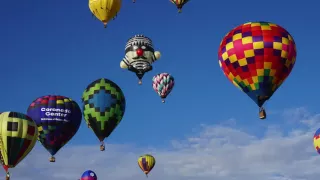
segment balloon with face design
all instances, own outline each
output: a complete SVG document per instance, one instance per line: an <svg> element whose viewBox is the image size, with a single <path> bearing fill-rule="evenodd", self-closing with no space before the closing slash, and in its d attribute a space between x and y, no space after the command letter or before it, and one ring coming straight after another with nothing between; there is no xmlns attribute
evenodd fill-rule
<svg viewBox="0 0 320 180"><path fill-rule="evenodd" d="M125 56L121 62L120 63L120 67L123 69L127 69L135 73L139 80L139 84L142 84L142 79L145 73L152 70L152 63L153 63L160 58L161 54L159 51L155 51L153 47L153 44L151 39L143 35L135 35L134 37L130 38L127 42L125 49Z"/></svg>

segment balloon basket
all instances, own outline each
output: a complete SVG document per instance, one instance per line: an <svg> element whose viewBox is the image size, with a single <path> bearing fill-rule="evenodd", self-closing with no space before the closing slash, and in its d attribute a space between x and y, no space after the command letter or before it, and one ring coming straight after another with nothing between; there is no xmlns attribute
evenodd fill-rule
<svg viewBox="0 0 320 180"><path fill-rule="evenodd" d="M105 146L104 145L100 145L100 151L105 151Z"/></svg>
<svg viewBox="0 0 320 180"><path fill-rule="evenodd" d="M165 99L160 100L163 102L161 103L165 103Z"/></svg>
<svg viewBox="0 0 320 180"><path fill-rule="evenodd" d="M51 162L55 162L55 157L52 157L48 160Z"/></svg>
<svg viewBox="0 0 320 180"><path fill-rule="evenodd" d="M261 108L259 113L259 117L261 120L266 119L266 113L264 109L262 108Z"/></svg>
<svg viewBox="0 0 320 180"><path fill-rule="evenodd" d="M10 173L8 171L6 174L6 180L10 180Z"/></svg>
<svg viewBox="0 0 320 180"><path fill-rule="evenodd" d="M142 80L139 80L138 83L140 85L142 85Z"/></svg>

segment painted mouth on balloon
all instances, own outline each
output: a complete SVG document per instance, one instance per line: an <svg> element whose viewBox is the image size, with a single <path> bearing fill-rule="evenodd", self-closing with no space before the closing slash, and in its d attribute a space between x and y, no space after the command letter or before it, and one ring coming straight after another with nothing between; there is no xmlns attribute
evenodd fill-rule
<svg viewBox="0 0 320 180"><path fill-rule="evenodd" d="M138 70L142 70L142 71L146 69L149 69L150 68L150 64L148 62L139 60L137 61L135 61L130 64L134 67L132 68L134 68Z"/></svg>
<svg viewBox="0 0 320 180"><path fill-rule="evenodd" d="M137 56L139 57L135 57L131 59L145 59L143 60L148 59L146 57L142 56Z"/></svg>

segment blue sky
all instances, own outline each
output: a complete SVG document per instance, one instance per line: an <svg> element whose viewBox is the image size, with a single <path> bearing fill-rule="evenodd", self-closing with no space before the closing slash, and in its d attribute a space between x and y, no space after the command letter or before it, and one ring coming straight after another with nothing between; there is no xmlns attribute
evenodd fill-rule
<svg viewBox="0 0 320 180"><path fill-rule="evenodd" d="M271 0L262 4L254 0L236 1L191 0L179 15L174 5L167 0L139 0L134 4L129 0L123 0L122 8L116 20L111 22L106 30L99 21L92 18L87 1L43 1L37 0L32 3L25 1L4 1L0 7L0 51L1 69L0 73L1 91L0 111L16 111L25 113L30 103L36 98L43 95L54 94L67 96L75 100L81 105L81 95L88 84L96 79L104 77L116 82L122 89L127 99L127 108L122 122L106 142L113 144L130 144L139 147L169 148L172 139L183 139L200 129L200 124L215 125L227 122L231 119L236 122L237 128L247 132L258 138L262 138L269 126L279 126L284 133L289 133L294 128L307 128L300 124L289 123L282 118L284 110L304 107L312 114L318 114L318 65L318 44L320 40L318 23L317 4L308 4L301 1L279 1ZM287 80L266 105L269 116L266 121L259 121L258 116L258 109L253 101L229 82L220 69L217 58L218 46L225 34L238 25L250 21L269 21L280 25L289 31L294 38L297 45L297 62L291 74ZM124 57L124 47L127 39L136 34L144 34L152 39L156 50L162 51L162 58L154 64L154 69L143 77L143 85L139 86L134 74L119 67L120 60ZM176 84L165 105L153 90L151 81L154 74L167 72L175 76ZM98 140L83 122L79 131L67 146L98 145ZM312 136L309 144L312 148Z"/></svg>

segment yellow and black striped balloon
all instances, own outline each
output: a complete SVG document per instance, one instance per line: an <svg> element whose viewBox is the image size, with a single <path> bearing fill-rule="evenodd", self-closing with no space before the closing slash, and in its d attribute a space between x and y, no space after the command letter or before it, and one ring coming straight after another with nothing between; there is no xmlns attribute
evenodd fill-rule
<svg viewBox="0 0 320 180"><path fill-rule="evenodd" d="M151 155L147 154L140 156L138 160L138 164L141 169L146 175L147 176L153 168L154 167L156 162L155 158Z"/></svg>
<svg viewBox="0 0 320 180"><path fill-rule="evenodd" d="M8 172L8 168L13 168L28 155L35 145L38 136L38 132L36 123L28 116L24 114L16 112L2 112L0 115L0 155L1 163L3 167L7 173L7 176L9 176Z"/></svg>

